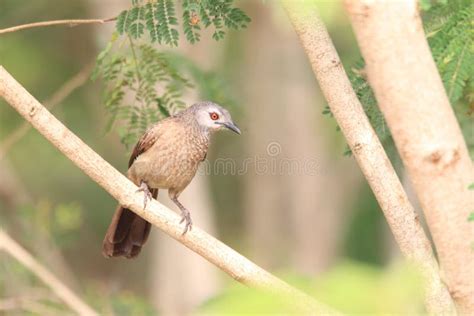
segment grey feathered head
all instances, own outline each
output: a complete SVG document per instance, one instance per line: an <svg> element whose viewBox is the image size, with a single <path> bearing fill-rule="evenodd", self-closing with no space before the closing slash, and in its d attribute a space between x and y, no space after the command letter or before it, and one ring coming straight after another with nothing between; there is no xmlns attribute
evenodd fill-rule
<svg viewBox="0 0 474 316"><path fill-rule="evenodd" d="M233 121L229 112L218 104L208 101L202 101L204 102L199 102L186 109L186 112L192 112L196 120L200 126L210 131L216 131L221 129L226 128L238 134L241 134L241 131Z"/></svg>

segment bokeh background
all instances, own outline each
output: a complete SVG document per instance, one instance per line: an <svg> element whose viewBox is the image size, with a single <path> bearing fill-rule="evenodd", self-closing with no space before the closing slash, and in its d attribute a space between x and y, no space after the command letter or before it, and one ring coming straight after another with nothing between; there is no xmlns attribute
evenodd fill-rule
<svg viewBox="0 0 474 316"><path fill-rule="evenodd" d="M210 33L204 32L199 43L191 46L182 39L176 51L189 58L220 81L230 102L222 105L228 108L243 131L241 137L227 132L216 135L207 161L212 167L221 159L226 159L226 169L215 172L201 172L184 192L182 201L191 211L195 224L205 229L259 265L334 307L350 313L423 313L421 285L412 270L404 265L384 218L353 157L344 155L345 142L333 119L322 114L325 104L305 55L285 14L277 1L246 1L237 4L253 19L246 30L230 32L223 41L213 41ZM105 259L101 253L101 243L117 202L77 168L32 128L9 147L2 146L25 122L6 102L0 101L0 226L95 308L104 314L125 315L248 314L285 310L271 299L244 288L206 261L156 229L152 230L151 238L137 260ZM0 62L37 100L46 101L69 79L93 63L113 33L113 22L106 25L64 26L32 29L0 36ZM87 80L53 109L54 115L104 158L125 173L130 149L123 146L116 132L105 133L107 114L102 102L103 87L100 81ZM69 310L38 279L7 254L0 252L0 314L12 315L37 314L63 314ZM126 0L27 1L0 0L0 28L36 21L73 18L105 18L115 16L131 4ZM320 10L345 66L349 68L360 56L350 25L339 1L321 1ZM199 94L191 93L184 98L189 105L200 99ZM6 308L4 303L11 298L18 299L16 308ZM163 191L158 200L175 209ZM228 161L238 169L247 164L246 172L233 172ZM267 168L256 170L256 159L263 161ZM391 157L403 180L403 175L396 157ZM272 164L283 167L272 170Z"/></svg>

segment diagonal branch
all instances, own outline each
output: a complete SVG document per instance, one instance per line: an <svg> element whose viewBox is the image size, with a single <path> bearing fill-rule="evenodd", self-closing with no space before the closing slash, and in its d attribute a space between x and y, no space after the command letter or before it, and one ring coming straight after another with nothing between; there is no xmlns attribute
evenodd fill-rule
<svg viewBox="0 0 474 316"><path fill-rule="evenodd" d="M4 250L32 272L48 286L49 286L54 293L61 299L73 310L80 315L99 315L95 311L84 302L73 292L66 286L51 272L42 265L29 253L23 248L19 244L3 231L0 228L0 250Z"/></svg>
<svg viewBox="0 0 474 316"><path fill-rule="evenodd" d="M26 24L15 26L3 29L0 29L0 35L7 33L14 32L31 28L50 26L59 25L67 25L71 27L79 25L88 24L103 24L108 22L115 21L118 17L111 17L113 18L101 19L75 19L59 20L45 21L37 22Z"/></svg>
<svg viewBox="0 0 474 316"><path fill-rule="evenodd" d="M94 64L92 63L83 68L82 70L67 81L47 100L43 102L48 109L48 110L52 110L56 106L62 102L73 92L78 88L82 86L87 80L92 70ZM26 135L29 130L30 130L31 126L28 122L24 122L24 123L8 135L5 138L0 146L0 159L1 161L13 145L17 143L20 139Z"/></svg>
<svg viewBox="0 0 474 316"><path fill-rule="evenodd" d="M463 137L426 40L416 0L402 1L380 0L375 1L359 0L346 1L346 6L362 53L365 60L368 78L386 120L423 210L437 250L445 281L461 314L474 314L474 252L471 245L474 240L474 227L466 220L474 204L474 194L467 189L474 178L474 169Z"/></svg>
<svg viewBox="0 0 474 316"><path fill-rule="evenodd" d="M350 84L335 48L324 25L320 19L315 3L311 0L284 0L283 4L306 52L314 72L331 110L343 133L383 212L402 253L419 268L426 281L426 305L429 312L439 314L453 314L454 306L448 291L440 278L438 265L433 255L433 251L426 236L395 172L381 144L368 120L360 103Z"/></svg>
<svg viewBox="0 0 474 316"><path fill-rule="evenodd" d="M248 286L264 289L287 298L294 302L298 309L306 313L331 314L335 313L306 294L292 287L255 264L243 256L197 227L183 236L179 216L155 200L149 203L146 210L143 209L143 195L137 192L137 187L83 142L50 113L13 78L4 68L0 66L0 95L56 147L90 177L113 196L122 205L130 209L193 251L199 254L238 281Z"/></svg>

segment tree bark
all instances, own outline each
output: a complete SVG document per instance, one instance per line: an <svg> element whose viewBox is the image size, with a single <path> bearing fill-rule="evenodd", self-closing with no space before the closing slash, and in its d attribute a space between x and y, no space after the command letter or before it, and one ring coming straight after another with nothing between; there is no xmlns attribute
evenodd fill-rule
<svg viewBox="0 0 474 316"><path fill-rule="evenodd" d="M474 204L474 194L468 190L469 184L474 181L474 170L466 145L433 60L424 34L417 1L372 1L359 0L345 2L365 61L369 82L374 90L379 105L385 117L421 205L434 240L444 275L444 280L461 313L474 313L474 252L471 247L474 237L474 226L466 220Z"/></svg>
<svg viewBox="0 0 474 316"><path fill-rule="evenodd" d="M368 120L360 103L351 86L334 46L324 25L320 19L314 1L294 0L285 0L283 4L308 56L314 72L331 110L341 129L360 167L373 191L402 252L408 259L419 267L422 274L426 279L426 305L429 312L434 313L454 313L454 307L450 296L440 278L438 266L433 254L429 241L424 232L396 174L382 146Z"/></svg>
<svg viewBox="0 0 474 316"><path fill-rule="evenodd" d="M248 286L262 289L287 298L299 309L303 312L322 313L335 313L327 307L272 275L232 249L195 226L192 231L182 236L182 226L178 215L155 200L148 203L146 211L143 207L143 194L137 192L137 187L96 153L69 130L19 84L4 68L0 65L0 95L41 133L48 140L92 179L111 194L120 204L136 213L190 249L202 256L238 281Z"/></svg>

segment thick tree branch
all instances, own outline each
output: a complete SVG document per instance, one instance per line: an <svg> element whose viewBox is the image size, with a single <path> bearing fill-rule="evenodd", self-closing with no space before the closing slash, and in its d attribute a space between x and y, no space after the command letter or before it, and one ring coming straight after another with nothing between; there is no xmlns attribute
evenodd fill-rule
<svg viewBox="0 0 474 316"><path fill-rule="evenodd" d="M118 18L116 17L105 19L75 19L61 20L45 21L37 22L26 24L15 26L3 29L0 29L0 35L7 33L14 32L31 28L50 26L59 25L67 25L71 27L84 24L103 24L109 22L114 21Z"/></svg>
<svg viewBox="0 0 474 316"><path fill-rule="evenodd" d="M435 243L446 283L461 313L474 314L474 252L471 247L474 237L474 226L466 221L474 203L474 194L467 189L474 178L474 170L467 148L426 41L418 8L418 2L414 0L407 1L373 0L345 1L363 55L365 59L368 78L388 125L422 207Z"/></svg>
<svg viewBox="0 0 474 316"><path fill-rule="evenodd" d="M331 110L341 129L359 165L376 197L402 253L419 268L426 281L426 305L429 312L434 313L452 313L454 308L450 295L440 279L438 266L433 254L429 241L424 232L396 174L382 146L369 122L359 101L351 86L335 48L324 25L320 19L314 1L292 0L285 0L283 4L306 52L314 72Z"/></svg>
<svg viewBox="0 0 474 316"><path fill-rule="evenodd" d="M238 281L246 285L267 290L289 298L298 308L307 313L321 313L330 314L335 312L315 301L309 296L297 290L258 266L232 249L197 227L183 236L179 216L155 200L149 203L146 210L143 210L143 195L137 192L137 187L84 143L51 114L12 77L4 68L0 66L0 95L56 147L91 178L107 191L123 205L132 210L190 249L202 256Z"/></svg>
<svg viewBox="0 0 474 316"><path fill-rule="evenodd" d="M44 103L47 109L51 110L57 105L64 101L70 94L80 87L86 82L89 77L95 63L91 63L82 69L82 70L67 81L47 100ZM22 122L24 123L8 135L7 135L0 146L0 160L2 160L13 145L17 143L30 130L31 126L28 122Z"/></svg>
<svg viewBox="0 0 474 316"><path fill-rule="evenodd" d="M61 299L73 310L80 315L99 315L95 311L84 302L73 292L65 285L52 273L43 266L30 254L8 235L0 229L0 250L4 250L26 267L47 285Z"/></svg>

